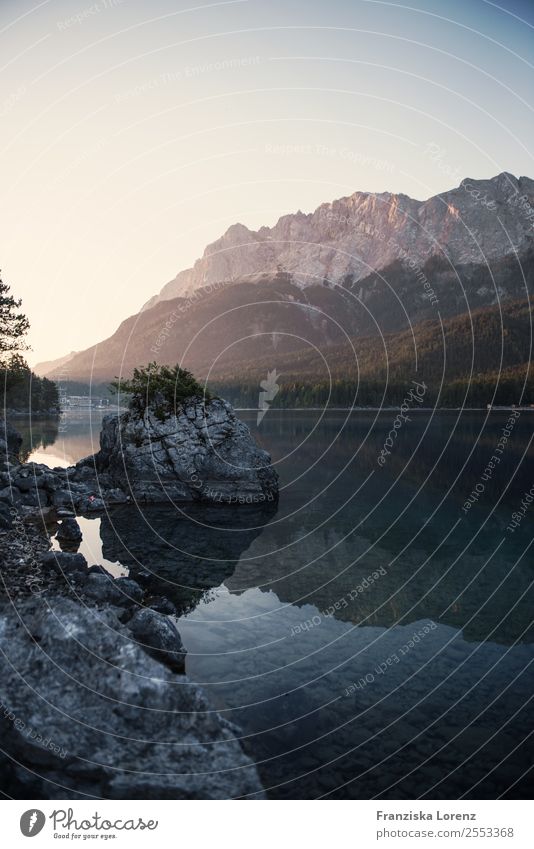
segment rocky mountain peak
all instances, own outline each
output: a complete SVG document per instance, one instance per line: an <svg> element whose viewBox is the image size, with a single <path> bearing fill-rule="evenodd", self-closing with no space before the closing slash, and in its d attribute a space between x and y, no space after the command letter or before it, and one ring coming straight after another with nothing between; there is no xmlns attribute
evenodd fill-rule
<svg viewBox="0 0 534 849"><path fill-rule="evenodd" d="M489 179L464 179L459 186L423 201L414 199L402 193L359 192L322 204L312 213L298 212L282 216L273 227L263 226L256 232L240 223L232 225L219 239L209 245L194 266L181 272L145 305L145 309L161 301L190 294L201 286L284 269L300 287L327 281L335 286L349 279L355 282L398 261L421 265L432 255L441 255L454 264L487 261L528 249L533 244L534 202L534 181L503 172Z"/></svg>

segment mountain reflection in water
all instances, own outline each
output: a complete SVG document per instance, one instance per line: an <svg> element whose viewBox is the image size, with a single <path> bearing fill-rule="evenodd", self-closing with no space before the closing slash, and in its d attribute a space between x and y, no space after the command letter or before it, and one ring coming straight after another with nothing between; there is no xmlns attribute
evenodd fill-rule
<svg viewBox="0 0 534 849"><path fill-rule="evenodd" d="M532 442L534 412L520 413L501 460L467 514L462 508L494 453L509 415L505 412L417 412L401 430L385 466L376 464L395 415L394 411L270 412L256 428L254 412L241 414L278 465L282 487L278 507L179 508L164 505L116 508L100 520L103 555L149 584L152 593L170 596L180 611L178 626L187 649L187 675L204 686L213 704L242 729L243 745L257 763L270 797L313 798L326 794L338 798L465 798L528 797L534 678L532 527L534 504L514 533L509 530L510 518L533 483Z"/></svg>

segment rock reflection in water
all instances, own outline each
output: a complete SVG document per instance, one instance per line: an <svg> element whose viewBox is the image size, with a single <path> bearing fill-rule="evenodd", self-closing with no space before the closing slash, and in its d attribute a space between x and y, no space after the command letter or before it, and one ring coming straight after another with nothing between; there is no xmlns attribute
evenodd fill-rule
<svg viewBox="0 0 534 849"><path fill-rule="evenodd" d="M129 569L130 576L142 583L155 595L163 595L171 599L180 612L194 607L208 590L218 586L233 573L239 559L278 511L275 504L263 504L256 506L224 506L210 507L193 505L181 509L159 505L127 506L116 509L102 519L100 529L103 554L110 561L117 561Z"/></svg>

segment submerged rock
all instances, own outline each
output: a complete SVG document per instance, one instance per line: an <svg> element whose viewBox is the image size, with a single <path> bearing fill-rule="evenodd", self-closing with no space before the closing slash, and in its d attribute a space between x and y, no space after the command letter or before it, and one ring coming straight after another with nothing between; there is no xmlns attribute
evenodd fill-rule
<svg viewBox="0 0 534 849"><path fill-rule="evenodd" d="M186 502L198 501L227 504L256 504L275 501L278 496L278 475L272 467L269 454L256 445L248 427L237 418L230 404L217 398L206 403L193 397L173 414L161 417L150 407L142 414L132 411L103 418L99 453L78 463L79 475L84 468L94 466L102 485L104 499L106 489L116 492L118 488L132 496L135 500L149 502L173 501Z"/></svg>
<svg viewBox="0 0 534 849"><path fill-rule="evenodd" d="M86 608L69 599L50 595L46 600L29 599L15 609L9 604L0 607L0 628L3 650L0 660L0 728L3 738L0 789L14 798L74 799L90 797L120 799L217 799L263 795L255 765L244 754L229 724L214 711L200 688L150 657L137 643L110 608Z"/></svg>
<svg viewBox="0 0 534 849"><path fill-rule="evenodd" d="M238 506L211 506L199 503L176 508L171 505L153 504L144 506L115 508L112 516L103 516L100 525L103 555L109 562L119 562L129 570L129 576L140 583L148 596L161 596L171 602L181 613L196 605L205 592L218 586L231 576L241 557L276 514L278 503L268 503L242 508Z"/></svg>

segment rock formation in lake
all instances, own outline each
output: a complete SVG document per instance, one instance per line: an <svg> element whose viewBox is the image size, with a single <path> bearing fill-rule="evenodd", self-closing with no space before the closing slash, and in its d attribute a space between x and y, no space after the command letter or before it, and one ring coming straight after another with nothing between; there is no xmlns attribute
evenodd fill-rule
<svg viewBox="0 0 534 849"><path fill-rule="evenodd" d="M149 406L141 412L132 410L104 417L100 439L100 451L71 467L51 469L40 463L21 464L17 455L19 444L17 433L4 427L4 438L0 443L0 525L11 526L9 507L16 507L25 515L64 512L64 523L59 530L59 538L73 542L80 538L79 530L67 511L83 513L103 510L106 506L133 501L148 503L199 503L227 505L259 505L277 502L278 494L278 475L272 466L269 454L256 445L248 427L238 419L231 405L220 399L202 400L194 396L162 416L157 407Z"/></svg>
<svg viewBox="0 0 534 849"><path fill-rule="evenodd" d="M33 598L19 604L15 614L10 603L0 608L0 629L3 651L0 661L0 724L3 742L1 789L13 798L75 799L86 798L138 799L208 799L264 796L255 765L245 756L236 737L236 729L211 708L202 690L182 675L175 674L144 651L137 642L147 641L145 623L137 624L137 639L119 620L111 607L87 608L67 598L48 596L46 600Z"/></svg>
<svg viewBox="0 0 534 849"><path fill-rule="evenodd" d="M119 488L133 499L148 502L200 502L226 504L257 504L276 501L278 494L278 478L267 452L257 447L247 426L237 418L230 404L218 398L205 402L198 398L192 398L163 418L154 407L149 406L141 413L131 410L120 415L114 414L103 418L99 453L77 465L82 469L94 467L104 492L106 488Z"/></svg>

